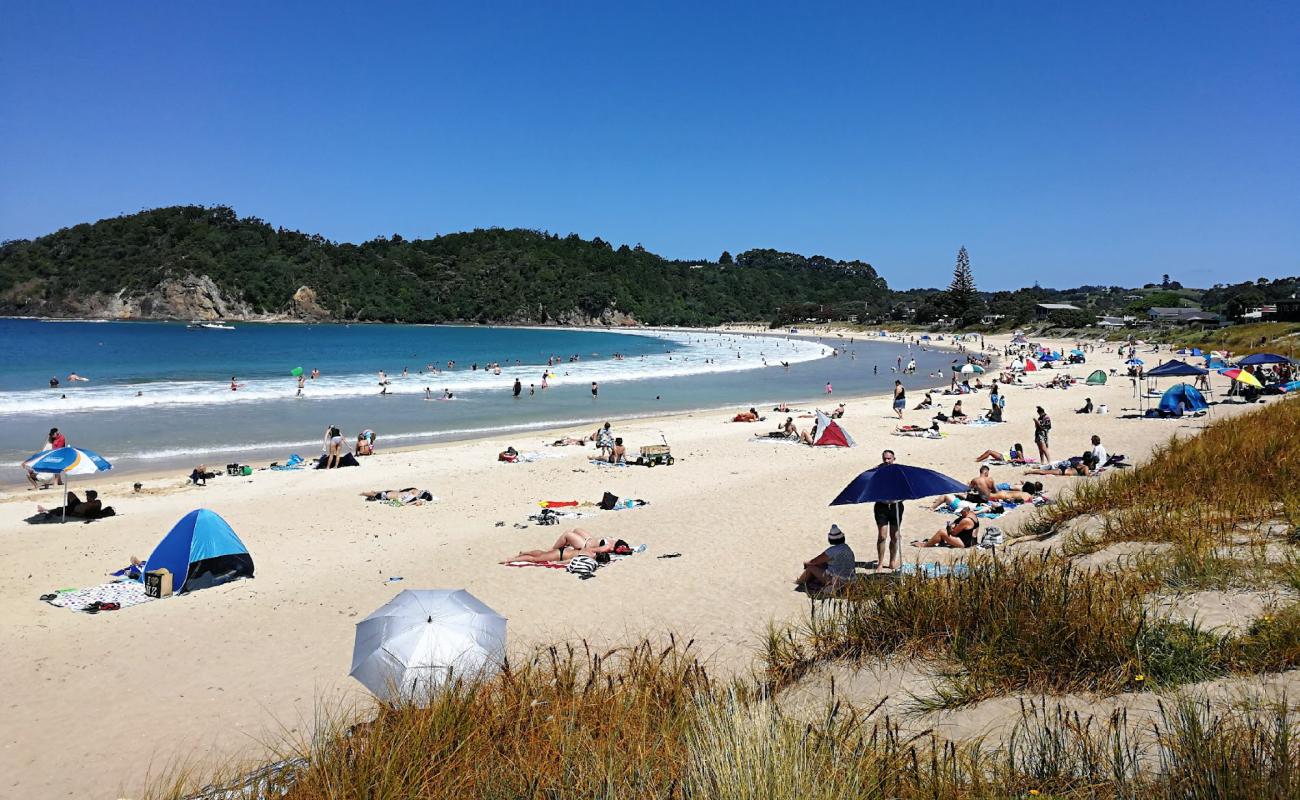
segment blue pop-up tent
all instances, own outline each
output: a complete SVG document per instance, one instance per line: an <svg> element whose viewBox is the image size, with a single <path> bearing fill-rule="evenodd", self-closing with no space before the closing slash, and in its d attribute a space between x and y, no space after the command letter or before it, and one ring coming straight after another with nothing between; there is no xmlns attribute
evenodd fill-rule
<svg viewBox="0 0 1300 800"><path fill-rule="evenodd" d="M1186 412L1204 411L1208 409L1208 405L1200 391L1185 383L1180 383L1165 391L1157 407L1162 414L1177 415Z"/></svg>
<svg viewBox="0 0 1300 800"><path fill-rule="evenodd" d="M1207 370L1199 368L1176 359L1164 363L1146 372L1144 376L1148 378L1169 377L1182 377L1199 376L1208 374Z"/></svg>
<svg viewBox="0 0 1300 800"><path fill-rule="evenodd" d="M145 572L165 568L173 575L173 593L210 587L243 577L253 577L254 565L251 556L240 539L221 516L208 509L197 509L184 516L155 548L146 562Z"/></svg>

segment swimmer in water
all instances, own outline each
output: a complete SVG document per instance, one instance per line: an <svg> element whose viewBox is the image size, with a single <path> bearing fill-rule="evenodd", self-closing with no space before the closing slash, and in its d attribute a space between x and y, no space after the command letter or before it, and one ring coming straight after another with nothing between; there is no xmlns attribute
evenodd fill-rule
<svg viewBox="0 0 1300 800"><path fill-rule="evenodd" d="M449 389L445 388L444 391L444 399L448 400L453 399L454 395Z"/></svg>
<svg viewBox="0 0 1300 800"><path fill-rule="evenodd" d="M87 382L90 380L79 375L75 372L71 372L68 377L68 382Z"/></svg>
<svg viewBox="0 0 1300 800"><path fill-rule="evenodd" d="M237 390L239 387L236 376L232 375L230 385L230 389L232 392Z"/></svg>

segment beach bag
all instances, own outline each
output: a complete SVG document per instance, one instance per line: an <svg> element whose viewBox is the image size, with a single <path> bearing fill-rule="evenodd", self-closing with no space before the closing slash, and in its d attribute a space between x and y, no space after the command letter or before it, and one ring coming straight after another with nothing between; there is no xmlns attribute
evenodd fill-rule
<svg viewBox="0 0 1300 800"><path fill-rule="evenodd" d="M979 544L980 548L991 549L1005 544L1005 537L1000 528L990 526L985 531Z"/></svg>
<svg viewBox="0 0 1300 800"><path fill-rule="evenodd" d="M588 579L593 577L598 566L597 562L591 556L581 555L572 558L566 567L566 572L577 575L581 579Z"/></svg>
<svg viewBox="0 0 1300 800"><path fill-rule="evenodd" d="M253 467L246 465L242 465L239 470L239 474L243 476L251 476L253 473Z"/></svg>
<svg viewBox="0 0 1300 800"><path fill-rule="evenodd" d="M618 503L619 498L611 493L608 492L604 492L603 497L598 506L603 510L613 510Z"/></svg>

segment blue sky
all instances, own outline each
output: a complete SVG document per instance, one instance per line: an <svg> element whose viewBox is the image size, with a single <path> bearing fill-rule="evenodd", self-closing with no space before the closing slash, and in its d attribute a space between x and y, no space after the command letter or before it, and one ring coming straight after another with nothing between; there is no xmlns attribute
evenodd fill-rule
<svg viewBox="0 0 1300 800"><path fill-rule="evenodd" d="M528 227L636 244L670 257L706 257L760 246L871 261L893 286L943 285L963 243L982 288L1148 282L1168 273L1191 286L1300 273L1300 3L970 3L654 3L636 7L615 3L65 3L9 1L0 28L0 239L31 237L79 222L178 203L227 204L273 223L352 242L397 232L409 238L485 226Z"/></svg>

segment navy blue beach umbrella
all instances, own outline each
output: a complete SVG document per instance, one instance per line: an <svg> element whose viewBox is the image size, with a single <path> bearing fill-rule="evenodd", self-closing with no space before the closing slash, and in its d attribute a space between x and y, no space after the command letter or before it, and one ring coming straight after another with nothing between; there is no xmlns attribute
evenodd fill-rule
<svg viewBox="0 0 1300 800"><path fill-rule="evenodd" d="M830 502L831 506L872 502L895 502L953 493L964 493L968 491L968 485L934 470L895 463L881 465L861 473Z"/></svg>

